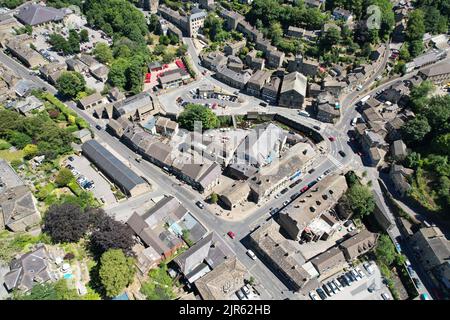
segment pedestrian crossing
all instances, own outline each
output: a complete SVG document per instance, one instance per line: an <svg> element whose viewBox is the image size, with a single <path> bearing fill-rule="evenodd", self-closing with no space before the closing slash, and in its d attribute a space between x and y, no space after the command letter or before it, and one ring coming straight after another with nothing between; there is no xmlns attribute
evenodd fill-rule
<svg viewBox="0 0 450 320"><path fill-rule="evenodd" d="M340 169L344 167L344 164L334 157L333 155L329 154L328 153L327 158L339 169Z"/></svg>

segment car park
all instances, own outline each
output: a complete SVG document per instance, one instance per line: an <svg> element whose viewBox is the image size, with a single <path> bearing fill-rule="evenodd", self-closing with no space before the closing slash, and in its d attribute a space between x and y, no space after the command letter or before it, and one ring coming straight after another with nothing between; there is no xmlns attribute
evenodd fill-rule
<svg viewBox="0 0 450 320"><path fill-rule="evenodd" d="M323 290L324 289L318 288L317 287L316 291L319 296L322 300L326 300L327 298L327 296Z"/></svg>

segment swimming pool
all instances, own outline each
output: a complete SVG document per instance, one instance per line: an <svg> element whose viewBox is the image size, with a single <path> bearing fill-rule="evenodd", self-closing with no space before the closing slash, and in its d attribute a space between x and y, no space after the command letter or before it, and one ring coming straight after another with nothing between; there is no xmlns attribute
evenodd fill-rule
<svg viewBox="0 0 450 320"><path fill-rule="evenodd" d="M69 273L65 274L64 274L63 278L64 276L64 279L71 279L73 276L73 274Z"/></svg>

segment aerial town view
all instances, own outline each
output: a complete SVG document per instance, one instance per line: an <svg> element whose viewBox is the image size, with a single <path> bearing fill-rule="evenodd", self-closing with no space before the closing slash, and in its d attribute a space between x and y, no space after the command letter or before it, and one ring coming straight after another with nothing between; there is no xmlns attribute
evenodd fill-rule
<svg viewBox="0 0 450 320"><path fill-rule="evenodd" d="M446 0L0 0L0 300L176 300L185 304L209 300L231 300L237 304L281 300L350 300L449 300L450 294L450 50L449 32L450 2Z"/></svg>

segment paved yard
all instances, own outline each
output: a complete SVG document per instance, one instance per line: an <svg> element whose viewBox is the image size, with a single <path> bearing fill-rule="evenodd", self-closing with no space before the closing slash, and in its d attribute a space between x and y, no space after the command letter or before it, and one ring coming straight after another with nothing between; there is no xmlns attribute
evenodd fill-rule
<svg viewBox="0 0 450 320"><path fill-rule="evenodd" d="M360 268L366 276L362 279L356 282L352 282L350 286L344 287L337 293L331 297L328 297L328 300L384 300L381 296L382 293L386 293L392 300L392 297L389 290L386 286L382 281L382 277L379 269L373 261L372 265L375 271L372 275L369 275L362 265L360 265ZM341 273L327 279L320 284L326 283L331 280L335 279L343 273ZM374 286L374 291L369 293L368 289L370 286Z"/></svg>
<svg viewBox="0 0 450 320"><path fill-rule="evenodd" d="M117 202L115 197L111 189L111 186L108 181L95 170L91 166L89 160L84 157L77 156L73 156L74 160L72 161L67 161L67 163L70 163L81 175L86 176L87 179L94 181L94 187L92 191L95 197L100 200L102 198L106 205L110 205Z"/></svg>

